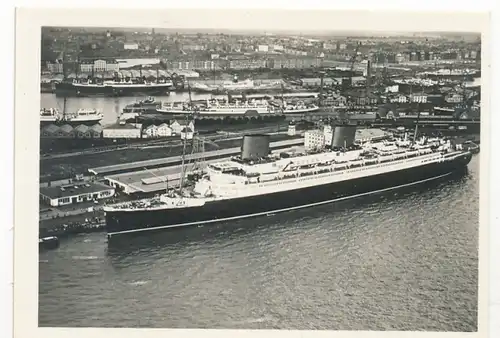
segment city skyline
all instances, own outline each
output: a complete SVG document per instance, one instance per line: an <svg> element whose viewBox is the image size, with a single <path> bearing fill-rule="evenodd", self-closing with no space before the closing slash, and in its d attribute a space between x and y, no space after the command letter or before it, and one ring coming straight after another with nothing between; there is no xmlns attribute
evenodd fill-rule
<svg viewBox="0 0 500 338"><path fill-rule="evenodd" d="M312 30L308 31L288 29L276 30L278 29L238 29L216 28L179 28L157 27L98 27L54 26L46 26L42 28L42 35L45 29L60 29L85 31L90 33L95 32L105 33L106 31L125 32L149 33L153 31L157 34L192 34L197 33L211 35L223 34L234 35L256 35L260 36L279 35L291 35L307 37L317 36L323 38L331 37L334 38L371 38L382 38L386 37L391 38L399 37L416 38L423 38L427 37L440 38L462 38L477 39L481 37L480 33L467 31L462 32L444 31L377 31L351 30Z"/></svg>

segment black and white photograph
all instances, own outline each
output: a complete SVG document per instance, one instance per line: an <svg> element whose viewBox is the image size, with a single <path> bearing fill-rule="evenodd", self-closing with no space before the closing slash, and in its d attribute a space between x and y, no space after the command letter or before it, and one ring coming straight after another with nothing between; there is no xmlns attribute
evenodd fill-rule
<svg viewBox="0 0 500 338"><path fill-rule="evenodd" d="M36 55L38 72L25 75L34 96L21 98L38 106L37 125L36 146L23 169L39 175L22 179L38 182L38 210L34 195L26 198L38 213L28 220L37 225L38 251L34 240L24 242L37 256L36 280L29 281L38 298L32 301L38 328L102 328L465 332L480 332L480 230L483 194L488 187L482 161L488 140L482 133L489 112L485 105L485 34L483 23L433 29L437 24L384 25L374 28L382 19L366 13L345 28L326 18L340 13L279 11L233 10L233 14L191 10L164 11L165 21L142 16L141 25L120 19L120 11L106 23L111 10L96 17L73 11L70 19L44 20L36 32L39 38ZM16 123L26 120L33 111L16 111ZM211 16L210 25L195 19ZM370 17L370 24L358 24ZM36 136L33 129L22 131Z"/></svg>

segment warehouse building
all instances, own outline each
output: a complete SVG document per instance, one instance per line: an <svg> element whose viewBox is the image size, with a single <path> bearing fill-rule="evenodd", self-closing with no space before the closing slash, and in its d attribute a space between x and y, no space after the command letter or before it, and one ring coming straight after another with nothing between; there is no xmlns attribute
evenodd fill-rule
<svg viewBox="0 0 500 338"><path fill-rule="evenodd" d="M130 139L136 139L141 138L142 134L142 124L136 124L120 123L104 128L103 131L103 138L113 138L117 139L121 138Z"/></svg>
<svg viewBox="0 0 500 338"><path fill-rule="evenodd" d="M42 202L53 207L97 200L107 198L114 196L115 192L115 188L98 183L87 183L81 184L73 184L61 186L47 187L40 187L40 198Z"/></svg>

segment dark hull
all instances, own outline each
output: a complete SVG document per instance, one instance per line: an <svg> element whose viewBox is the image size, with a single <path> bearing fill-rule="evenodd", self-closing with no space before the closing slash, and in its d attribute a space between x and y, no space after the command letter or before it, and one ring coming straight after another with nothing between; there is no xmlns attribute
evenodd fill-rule
<svg viewBox="0 0 500 338"><path fill-rule="evenodd" d="M424 120L420 120L418 124L420 130L449 131L455 131L465 133L479 133L481 128L481 123L477 120L470 120L450 121L435 119L426 119ZM408 119L399 119L397 120L385 120L377 122L367 122L367 124L373 128L394 128L402 126L408 128L415 128L416 124L416 120Z"/></svg>
<svg viewBox="0 0 500 338"><path fill-rule="evenodd" d="M61 83L56 85L55 92L57 96L91 97L96 96L114 97L131 96L161 96L170 94L171 87L167 88L164 86L157 86L153 85L145 87L117 87L109 86L97 87L75 86L71 83Z"/></svg>
<svg viewBox="0 0 500 338"><path fill-rule="evenodd" d="M84 120L80 121L41 121L40 123L40 127L42 128L49 125L56 125L60 126L65 125L69 125L75 127L79 125L83 125L90 126L99 125L101 120Z"/></svg>
<svg viewBox="0 0 500 338"><path fill-rule="evenodd" d="M39 242L39 251L52 250L58 248L60 244L59 241L59 239L57 237L53 236L54 237L42 238Z"/></svg>
<svg viewBox="0 0 500 338"><path fill-rule="evenodd" d="M425 166L376 175L319 186L269 194L208 203L201 207L177 209L167 209L155 211L137 211L131 212L115 211L106 213L106 229L109 235L124 233L132 233L145 230L158 230L170 227L178 227L199 224L206 224L249 217L254 217L324 204L341 200L413 185L421 184L434 179L442 178L460 170L464 170L471 159L472 155L464 151L464 155L449 161L440 163L433 163Z"/></svg>

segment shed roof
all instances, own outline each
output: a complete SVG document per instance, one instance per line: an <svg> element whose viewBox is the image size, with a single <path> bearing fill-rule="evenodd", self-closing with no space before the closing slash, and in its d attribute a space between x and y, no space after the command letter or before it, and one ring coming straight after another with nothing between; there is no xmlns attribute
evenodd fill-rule
<svg viewBox="0 0 500 338"><path fill-rule="evenodd" d="M72 132L74 130L73 127L67 124L66 124L60 127L61 132L62 131L68 133Z"/></svg>
<svg viewBox="0 0 500 338"><path fill-rule="evenodd" d="M98 183L86 183L84 184L76 184L60 186L46 187L40 187L40 194L47 197L53 199L83 195L88 194L97 193L103 191L111 190L114 188Z"/></svg>
<svg viewBox="0 0 500 338"><path fill-rule="evenodd" d="M88 126L81 124L83 125L79 125L75 128L73 129L77 132L85 133L86 132L90 129Z"/></svg>
<svg viewBox="0 0 500 338"><path fill-rule="evenodd" d="M59 131L60 128L57 126L53 124L51 124L46 126L41 129L45 132L51 133L55 133L55 132Z"/></svg>
<svg viewBox="0 0 500 338"><path fill-rule="evenodd" d="M102 132L103 129L101 125L98 124L91 126L89 129L96 132Z"/></svg>
<svg viewBox="0 0 500 338"><path fill-rule="evenodd" d="M140 124L134 124L127 123L123 124L114 124L107 127L102 130L104 130L115 129L113 130L120 129L141 129L142 125Z"/></svg>

